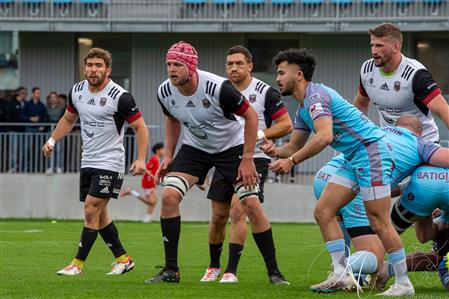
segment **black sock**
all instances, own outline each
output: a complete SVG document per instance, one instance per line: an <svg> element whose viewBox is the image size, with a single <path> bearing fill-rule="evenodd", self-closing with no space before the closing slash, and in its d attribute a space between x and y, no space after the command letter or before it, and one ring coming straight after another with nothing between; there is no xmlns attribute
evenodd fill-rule
<svg viewBox="0 0 449 299"><path fill-rule="evenodd" d="M227 269L226 267L225 273L231 273L236 274L237 272L237 268L244 246L240 244L230 243L229 246L229 255Z"/></svg>
<svg viewBox="0 0 449 299"><path fill-rule="evenodd" d="M264 232L257 233L253 233L253 237L264 259L267 269L269 275L274 274L272 273L280 272L277 265L276 256L276 252L273 239L272 232L271 228Z"/></svg>
<svg viewBox="0 0 449 299"><path fill-rule="evenodd" d="M161 219L161 226L164 245L166 263L164 268L169 269L176 271L178 271L177 261L178 247L181 225L181 217L177 215L177 217Z"/></svg>
<svg viewBox="0 0 449 299"><path fill-rule="evenodd" d="M223 243L215 244L213 244L209 243L210 259L210 267L216 268L220 268L220 259L223 246Z"/></svg>
<svg viewBox="0 0 449 299"><path fill-rule="evenodd" d="M119 238L118 230L113 222L112 222L105 227L99 230L99 232L104 241L109 248L112 252L115 258L119 257L125 254L126 254L126 250L124 249L122 244Z"/></svg>
<svg viewBox="0 0 449 299"><path fill-rule="evenodd" d="M96 239L98 234L98 230L93 229L85 227L84 227L82 232L80 241L77 254L76 254L75 258L80 260L85 261Z"/></svg>

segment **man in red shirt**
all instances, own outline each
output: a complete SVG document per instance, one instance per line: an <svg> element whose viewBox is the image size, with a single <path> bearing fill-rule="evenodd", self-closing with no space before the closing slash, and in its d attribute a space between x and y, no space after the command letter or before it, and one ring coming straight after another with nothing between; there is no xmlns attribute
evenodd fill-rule
<svg viewBox="0 0 449 299"><path fill-rule="evenodd" d="M148 223L152 221L152 217L154 209L157 203L157 198L155 189L156 185L154 178L156 172L159 167L160 162L164 154L164 143L156 143L152 148L153 154L146 164L146 169L144 174L142 178L141 185L143 189L143 194L129 188L124 191L120 193L120 197L124 197L128 195L132 195L144 203L148 205L147 214L144 216L143 221L144 223Z"/></svg>

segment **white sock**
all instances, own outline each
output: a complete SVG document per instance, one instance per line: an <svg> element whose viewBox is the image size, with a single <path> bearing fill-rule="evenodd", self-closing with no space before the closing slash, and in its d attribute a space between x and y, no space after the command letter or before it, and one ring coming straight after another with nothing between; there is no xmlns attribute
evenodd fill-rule
<svg viewBox="0 0 449 299"><path fill-rule="evenodd" d="M411 284L411 282L408 277L406 259L405 253L403 248L399 250L388 254L388 259L393 268L397 283L406 284Z"/></svg>
<svg viewBox="0 0 449 299"><path fill-rule="evenodd" d="M137 198L140 196L140 193L134 190L131 190L131 195L132 195Z"/></svg>

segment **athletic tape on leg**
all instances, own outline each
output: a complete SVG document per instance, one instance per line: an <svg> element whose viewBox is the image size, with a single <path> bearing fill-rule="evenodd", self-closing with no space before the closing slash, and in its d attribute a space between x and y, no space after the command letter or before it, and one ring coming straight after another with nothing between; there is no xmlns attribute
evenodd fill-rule
<svg viewBox="0 0 449 299"><path fill-rule="evenodd" d="M164 189L165 188L170 188L174 189L179 192L182 196L185 196L189 188L189 184L188 184L187 180L180 176L174 175L169 175L171 176L166 176L163 182Z"/></svg>
<svg viewBox="0 0 449 299"><path fill-rule="evenodd" d="M259 192L259 188L258 184L252 189L248 188L250 187L245 187L242 182L240 182L235 185L235 192L241 201L248 197L254 196L258 196Z"/></svg>

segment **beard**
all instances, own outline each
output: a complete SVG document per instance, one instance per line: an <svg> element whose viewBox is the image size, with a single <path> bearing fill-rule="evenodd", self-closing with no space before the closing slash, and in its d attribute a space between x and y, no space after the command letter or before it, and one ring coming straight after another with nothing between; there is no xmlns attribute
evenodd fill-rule
<svg viewBox="0 0 449 299"><path fill-rule="evenodd" d="M284 96L288 96L292 95L295 84L295 82L293 81L287 81L283 86L282 90L281 91L281 95Z"/></svg>
<svg viewBox="0 0 449 299"><path fill-rule="evenodd" d="M90 78L90 77L87 78L89 85L96 87L101 86L104 82L106 78L106 76L97 76L99 77L94 77Z"/></svg>

